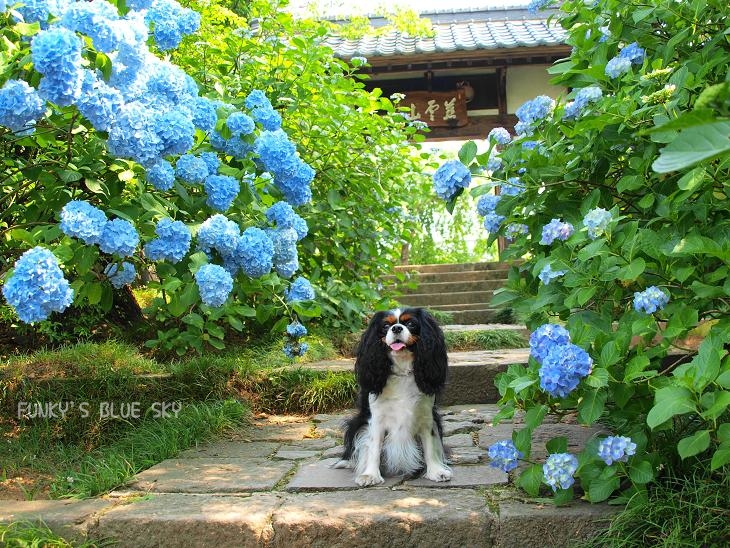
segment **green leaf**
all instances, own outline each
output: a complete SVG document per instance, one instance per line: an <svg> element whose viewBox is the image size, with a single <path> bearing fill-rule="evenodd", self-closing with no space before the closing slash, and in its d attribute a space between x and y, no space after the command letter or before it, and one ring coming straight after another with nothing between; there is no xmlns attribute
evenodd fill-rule
<svg viewBox="0 0 730 548"><path fill-rule="evenodd" d="M574 492L572 487L566 489L558 489L554 494L553 501L556 506L564 506L568 504L573 500L574 496Z"/></svg>
<svg viewBox="0 0 730 548"><path fill-rule="evenodd" d="M551 454L558 453L563 453L567 452L568 448L568 444L567 437L563 436L551 438L546 444L547 451Z"/></svg>
<svg viewBox="0 0 730 548"><path fill-rule="evenodd" d="M527 427L519 430L513 431L512 435L512 439L514 444L517 449L523 453L525 458L529 458L531 451L531 442L532 430Z"/></svg>
<svg viewBox="0 0 730 548"><path fill-rule="evenodd" d="M192 325L198 328L202 331L204 326L204 319L198 314L194 313L190 313L182 318L182 322L187 324Z"/></svg>
<svg viewBox="0 0 730 548"><path fill-rule="evenodd" d="M661 174L686 168L702 161L718 157L730 151L730 121L720 121L684 129L671 143L661 150L659 156L652 165L653 170Z"/></svg>
<svg viewBox="0 0 730 548"><path fill-rule="evenodd" d="M516 379L509 383L508 387L514 389L515 394L517 394L526 388L536 383L537 383L537 379L532 378L528 376L524 376Z"/></svg>
<svg viewBox="0 0 730 548"><path fill-rule="evenodd" d="M595 367L589 376L584 381L586 385L595 388L602 388L607 386L609 381L609 374L608 370L600 367Z"/></svg>
<svg viewBox="0 0 730 548"><path fill-rule="evenodd" d="M711 470L715 470L721 467L730 463L730 446L725 446L721 445L714 453L711 462Z"/></svg>
<svg viewBox="0 0 730 548"><path fill-rule="evenodd" d="M705 411L701 413L702 417L708 420L716 420L723 414L730 404L730 391L722 390L714 393L715 397L711 406Z"/></svg>
<svg viewBox="0 0 730 548"><path fill-rule="evenodd" d="M676 415L689 413L697 411L696 406L692 400L692 395L690 391L684 387L670 386L661 389L656 392L655 399L655 404L647 415L646 421L648 426L652 429L654 429Z"/></svg>
<svg viewBox="0 0 730 548"><path fill-rule="evenodd" d="M696 455L704 451L709 447L710 439L710 435L709 430L700 430L692 435L684 438L678 442L677 449L680 456L683 460L688 457Z"/></svg>
<svg viewBox="0 0 730 548"><path fill-rule="evenodd" d="M640 257L635 259L628 265L620 269L617 274L617 279L624 281L632 281L637 279L644 271L646 267L646 262Z"/></svg>
<svg viewBox="0 0 730 548"><path fill-rule="evenodd" d="M100 303L103 291L103 287L101 283L91 283L85 284L86 290L86 297L90 305L95 305Z"/></svg>
<svg viewBox="0 0 730 548"><path fill-rule="evenodd" d="M463 144L458 153L458 156L461 162L466 166L467 166L473 161L476 156L477 152L477 145L472 141L468 141Z"/></svg>
<svg viewBox="0 0 730 548"><path fill-rule="evenodd" d="M537 496L539 494L539 490L543 480L543 472L542 465L538 464L533 464L523 471L517 480L517 485L523 489L527 494L533 497Z"/></svg>
<svg viewBox="0 0 730 548"><path fill-rule="evenodd" d="M624 373L624 382L630 382L638 378L655 376L656 372L652 370L646 373L643 371L651 364L649 359L645 354L640 354L631 359L626 365Z"/></svg>
<svg viewBox="0 0 730 548"><path fill-rule="evenodd" d="M680 178L677 184L680 189L692 191L702 184L706 177L706 171L704 167L699 167L690 171Z"/></svg>
<svg viewBox="0 0 730 548"><path fill-rule="evenodd" d="M588 490L588 500L593 503L601 502L607 500L620 485L619 479L615 477L605 479L599 478L590 482Z"/></svg>
<svg viewBox="0 0 730 548"><path fill-rule="evenodd" d="M629 475L632 481L637 484L645 484L651 482L654 478L654 472L651 463L648 461L643 461L636 463L632 463L629 468Z"/></svg>
<svg viewBox="0 0 730 548"><path fill-rule="evenodd" d="M602 414L604 410L607 397L607 392L600 390L592 390L587 392L578 405L578 418L582 423L590 425L594 423Z"/></svg>
<svg viewBox="0 0 730 548"><path fill-rule="evenodd" d="M538 406L530 408L525 414L524 420L527 428L532 429L537 427L542 424L542 422L548 411L548 406L543 404Z"/></svg>
<svg viewBox="0 0 730 548"><path fill-rule="evenodd" d="M606 343L601 350L599 362L601 366L605 367L609 367L614 364L618 362L621 357L621 354L619 350L619 346L617 342L613 340Z"/></svg>

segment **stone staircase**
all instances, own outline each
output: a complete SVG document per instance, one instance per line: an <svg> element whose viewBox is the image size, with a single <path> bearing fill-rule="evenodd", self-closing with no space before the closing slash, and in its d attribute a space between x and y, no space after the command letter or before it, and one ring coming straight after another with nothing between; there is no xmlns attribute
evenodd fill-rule
<svg viewBox="0 0 730 548"><path fill-rule="evenodd" d="M495 290L505 286L510 265L505 262L483 263L435 264L429 265L406 265L396 267L396 271L407 275L406 282L400 282L395 275L389 279L392 288L402 294L397 299L402 305L424 307L434 310L451 313L454 324L486 324L501 320L505 312L490 305ZM417 284L415 289L406 287L411 281Z"/></svg>

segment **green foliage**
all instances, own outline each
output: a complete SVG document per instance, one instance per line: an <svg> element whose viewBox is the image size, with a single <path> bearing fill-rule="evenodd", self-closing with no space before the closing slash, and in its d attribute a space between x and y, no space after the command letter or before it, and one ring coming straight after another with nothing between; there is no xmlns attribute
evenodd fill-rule
<svg viewBox="0 0 730 548"><path fill-rule="evenodd" d="M260 3L250 6L249 16L257 18L255 26L216 3L197 4L203 16L203 26L199 34L176 52L175 59L208 88L220 90L234 103L254 88L263 89L283 116L285 130L298 145L302 157L317 171L311 204L297 211L309 223L309 236L300 243L300 260L303 273L317 286L324 321L327 325L360 328L365 311L385 303L376 289L377 282L399 262L403 243L422 230L413 214L421 204L414 196L427 196L428 181L422 172L422 158L414 153L411 141L424 140L402 115L408 109L399 106L397 100L381 96L380 91L367 92L356 67L334 57L331 49L321 43L332 30L330 23L295 19L288 13L277 12L274 4Z"/></svg>
<svg viewBox="0 0 730 548"><path fill-rule="evenodd" d="M596 503L618 494L617 501L646 500L647 488L669 465L678 475L705 468L725 472L730 461L730 359L727 342L730 338L730 184L729 123L730 113L726 6L718 1L656 2L639 9L617 0L588 3L576 0L563 3L561 21L573 50L570 57L552 67L553 83L574 91L559 99L550 113L533 125L534 134L519 136L501 151L504 167L489 175L487 184L472 191L477 195L518 175L525 190L516 196L503 196L495 212L506 217L502 225L525 223L530 231L513 239L503 259L527 259L511 270L508 287L497 295L494 303L510 305L532 330L544 323L562 323L569 329L573 343L587 350L593 359L592 372L564 398L550 397L540 386L540 365L532 357L527 368L513 366L498 378L503 417L523 408L533 420L516 440L527 449L530 435L547 409L558 415L574 413L582 424L601 423L637 444L636 454L627 461L607 466L597 455L596 439L580 454L577 476L585 498ZM617 77L606 76L605 65L633 41L646 50L645 60ZM670 302L651 315L632 307L633 294L652 286L661 287ZM603 96L575 117L564 117L568 105L580 89L590 86L600 87ZM564 241L540 244L542 229L552 218L572 223L576 231ZM612 219L603 233L592 238L584 221L585 214L599 207L611 212ZM460 156L475 171L486 163L492 149L481 155L468 143ZM518 483L535 495L537 469L529 468ZM546 265L566 273L545 285L537 276ZM522 147L525 141L536 141L537 147Z"/></svg>
<svg viewBox="0 0 730 548"><path fill-rule="evenodd" d="M23 521L0 524L0 541L5 546L12 548L93 548L100 546L106 546L110 543L102 543L90 541L80 542L76 541L72 543L54 532L43 522Z"/></svg>
<svg viewBox="0 0 730 548"><path fill-rule="evenodd" d="M496 330L472 331L446 331L444 334L448 349L454 351L487 350L510 348L523 348L528 344L524 336L516 331L506 329Z"/></svg>

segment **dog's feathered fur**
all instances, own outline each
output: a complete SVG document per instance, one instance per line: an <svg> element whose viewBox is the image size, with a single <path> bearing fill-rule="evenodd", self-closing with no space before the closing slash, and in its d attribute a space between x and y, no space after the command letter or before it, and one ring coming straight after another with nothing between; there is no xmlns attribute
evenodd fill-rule
<svg viewBox="0 0 730 548"><path fill-rule="evenodd" d="M431 315L421 307L375 313L357 348L355 368L359 389L357 404L358 413L347 422L344 439L344 453L337 467L355 467L355 481L362 486L382 483L381 467L387 475L416 474L425 467L425 477L434 481L445 481L451 479L451 471L446 463L442 441L442 428L440 416L435 406L435 398L445 385L447 373L447 351L442 331Z"/></svg>

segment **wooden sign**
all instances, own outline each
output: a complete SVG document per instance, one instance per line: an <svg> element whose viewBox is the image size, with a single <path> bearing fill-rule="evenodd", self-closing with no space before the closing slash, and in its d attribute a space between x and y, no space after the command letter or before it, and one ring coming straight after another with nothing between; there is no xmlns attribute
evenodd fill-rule
<svg viewBox="0 0 730 548"><path fill-rule="evenodd" d="M463 89L458 89L450 92L433 92L423 91L407 92L401 104L410 106L410 113L411 119L424 121L429 127L461 127L468 123L467 111L465 94Z"/></svg>

